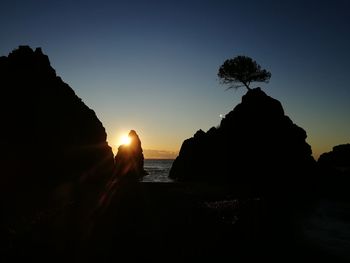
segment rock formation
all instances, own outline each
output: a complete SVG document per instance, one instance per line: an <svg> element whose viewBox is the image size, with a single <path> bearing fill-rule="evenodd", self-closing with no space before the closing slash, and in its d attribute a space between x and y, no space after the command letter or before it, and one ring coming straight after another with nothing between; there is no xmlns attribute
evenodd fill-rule
<svg viewBox="0 0 350 263"><path fill-rule="evenodd" d="M323 167L330 167L334 168L340 172L346 172L350 173L350 144L342 144L344 145L340 145L334 146L332 152L322 153L318 160L318 164L322 166Z"/></svg>
<svg viewBox="0 0 350 263"><path fill-rule="evenodd" d="M37 237L54 234L46 234L53 220L57 226L59 220L69 222L76 233L79 226L72 223L75 219L88 215L88 210L93 207L99 193L112 173L114 166L113 153L107 143L105 130L93 110L89 109L67 84L61 80L50 65L48 57L42 53L40 48L33 50L27 46L21 46L6 57L0 57L0 79L1 85L0 108L1 119L0 140L0 168L1 184L0 189L1 211L4 216L0 226L4 232L2 236L6 239L9 229L17 236L21 236L21 229L35 229L32 222L36 221L38 226L46 225L47 229L35 233L37 239L48 245L48 239ZM69 231L60 229L56 231Z"/></svg>
<svg viewBox="0 0 350 263"><path fill-rule="evenodd" d="M260 247L262 243L276 251L275 255L288 255L293 254L303 232L303 221L299 219L312 203L314 192L313 182L315 181L313 174L315 164L310 146L306 142L306 132L291 121L284 113L283 107L279 101L266 95L259 87L248 91L242 98L242 102L226 115L218 128L212 128L206 132L199 130L192 138L185 140L181 148L179 155L174 162L170 172L170 177L178 181L189 182L195 182L191 185L206 189L208 185L230 192L225 199L234 196L258 197L260 205L260 214L251 218L259 218L261 226L257 228L255 233ZM252 223L249 228L253 227L256 223Z"/></svg>
<svg viewBox="0 0 350 263"><path fill-rule="evenodd" d="M144 169L144 160L143 151L141 146L141 142L137 134L134 130L131 130L128 135L131 141L129 145L123 145L119 146L117 155L115 156L116 172L116 177L125 177L125 176L136 179L139 179L146 175L146 171Z"/></svg>
<svg viewBox="0 0 350 263"><path fill-rule="evenodd" d="M141 236L139 234L146 230L150 226L146 223L148 203L146 204L143 185L139 183L140 179L148 173L144 169L144 157L140 138L134 130L130 130L129 135L130 143L119 146L117 155L115 157L115 168L113 176L107 184L105 189L101 195L94 227L91 232L90 245L90 252L95 253L97 247L104 251L103 255L117 251L119 257L124 258L131 258L136 254L142 251L147 241L141 242Z"/></svg>
<svg viewBox="0 0 350 263"><path fill-rule="evenodd" d="M343 200L350 200L349 192L348 188L350 184L350 144L341 144L333 147L332 151L325 153L321 154L317 162L321 179L320 183L320 187L322 196L327 196L332 198L337 197Z"/></svg>
<svg viewBox="0 0 350 263"><path fill-rule="evenodd" d="M306 142L306 132L291 121L284 113L283 107L279 101L266 95L259 87L248 92L242 98L242 102L226 115L218 128L211 128L207 133L200 130L191 138L184 141L179 154L174 162L170 172L170 177L179 181L189 181L228 182L232 185L237 184L250 184L260 189L270 189L274 188L284 189L299 185L306 179L302 174L314 164L311 148Z"/></svg>

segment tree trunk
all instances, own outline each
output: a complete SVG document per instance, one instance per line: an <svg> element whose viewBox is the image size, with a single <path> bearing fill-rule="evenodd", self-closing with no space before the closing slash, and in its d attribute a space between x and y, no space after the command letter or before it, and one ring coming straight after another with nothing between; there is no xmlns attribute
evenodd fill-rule
<svg viewBox="0 0 350 263"><path fill-rule="evenodd" d="M248 91L253 90L244 82L242 82L244 85L248 90Z"/></svg>

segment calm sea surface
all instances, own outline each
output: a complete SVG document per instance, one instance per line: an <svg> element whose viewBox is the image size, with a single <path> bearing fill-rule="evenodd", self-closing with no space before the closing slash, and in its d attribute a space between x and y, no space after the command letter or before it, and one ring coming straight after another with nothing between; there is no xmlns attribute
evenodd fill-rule
<svg viewBox="0 0 350 263"><path fill-rule="evenodd" d="M143 180L145 182L172 182L172 180L168 178L169 172L171 167L174 160L162 159L145 159L144 162L144 168L149 174L144 177Z"/></svg>

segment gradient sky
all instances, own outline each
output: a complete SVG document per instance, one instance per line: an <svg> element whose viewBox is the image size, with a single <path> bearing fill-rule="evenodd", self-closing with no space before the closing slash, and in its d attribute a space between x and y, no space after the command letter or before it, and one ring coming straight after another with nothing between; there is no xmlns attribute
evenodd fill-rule
<svg viewBox="0 0 350 263"><path fill-rule="evenodd" d="M349 87L350 63L350 0L310 1L223 1L217 0L203 1L145 1L75 1L71 0L49 1L30 1L2 0L0 4L0 55L6 55L19 45L29 45L34 48L41 47L59 76L68 83L90 108L94 109L107 131L109 144L116 148L120 136L133 128L138 132L144 149L165 154L178 151L184 139L191 137L199 129L207 130L220 123L220 114L226 114L239 103L245 90L227 91L220 85L216 75L219 67L226 59L241 55L250 56L273 74L269 84L260 85L266 93L282 102L286 113L295 123L305 129L316 159L320 153L331 150L334 145L350 142L350 91Z"/></svg>

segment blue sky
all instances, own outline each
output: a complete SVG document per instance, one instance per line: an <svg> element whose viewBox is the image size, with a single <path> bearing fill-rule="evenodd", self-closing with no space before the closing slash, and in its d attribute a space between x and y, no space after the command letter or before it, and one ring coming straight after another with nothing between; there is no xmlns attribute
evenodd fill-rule
<svg viewBox="0 0 350 263"><path fill-rule="evenodd" d="M6 55L19 45L27 44L33 47L41 47L48 56L58 75L73 88L88 106L94 110L106 128L109 143L116 148L120 136L133 128L139 133L144 149L177 152L183 140L191 136L199 129L207 130L221 121L219 115L227 113L239 102L245 90L227 91L219 84L216 74L224 60L239 55L250 56L273 74L270 83L261 85L267 94L281 101L288 116L307 131L309 141L316 157L322 152L331 150L332 146L350 141L350 93L348 79L350 67L350 2L345 0L325 1L157 1L12 1L2 0L0 6L0 55Z"/></svg>

